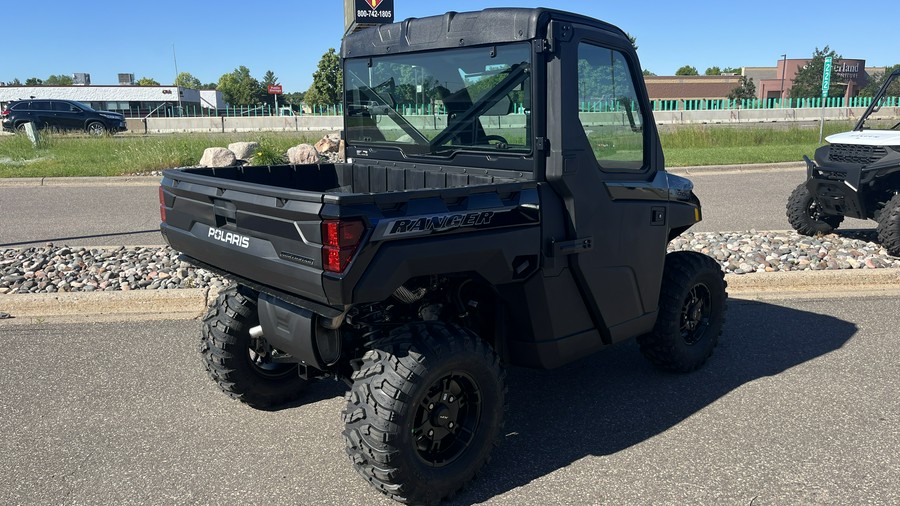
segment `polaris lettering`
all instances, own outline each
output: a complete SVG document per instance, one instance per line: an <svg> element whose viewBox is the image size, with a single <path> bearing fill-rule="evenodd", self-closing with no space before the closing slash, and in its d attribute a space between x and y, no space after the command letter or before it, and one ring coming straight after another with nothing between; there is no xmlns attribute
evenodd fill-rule
<svg viewBox="0 0 900 506"><path fill-rule="evenodd" d="M459 214L424 217L416 219L403 219L395 221L387 235L410 233L413 232L421 232L444 231L462 227L466 227L490 224L494 214L493 210L463 214Z"/></svg>
<svg viewBox="0 0 900 506"><path fill-rule="evenodd" d="M250 240L248 237L242 235L213 228L210 228L208 232L208 236L216 240L244 248L248 248Z"/></svg>

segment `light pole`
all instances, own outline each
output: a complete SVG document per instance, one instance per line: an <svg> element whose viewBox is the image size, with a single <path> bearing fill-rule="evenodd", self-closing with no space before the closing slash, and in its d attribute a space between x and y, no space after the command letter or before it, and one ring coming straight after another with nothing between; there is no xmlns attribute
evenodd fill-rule
<svg viewBox="0 0 900 506"><path fill-rule="evenodd" d="M783 54L782 57L783 62L782 63L782 70L781 87L780 91L781 97L781 106L783 107L784 102L783 101L785 97L784 83L785 79L786 63L786 54Z"/></svg>

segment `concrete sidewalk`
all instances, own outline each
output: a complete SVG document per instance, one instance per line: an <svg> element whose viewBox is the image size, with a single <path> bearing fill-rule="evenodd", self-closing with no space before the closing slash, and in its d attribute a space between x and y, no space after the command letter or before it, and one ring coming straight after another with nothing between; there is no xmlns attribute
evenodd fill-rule
<svg viewBox="0 0 900 506"><path fill-rule="evenodd" d="M54 294L24 294L0 295L0 312L9 313L13 318L0 320L0 324L25 324L39 322L85 322L166 319L192 319L201 317L217 295L216 290L202 289L143 290L108 292L74 292ZM879 296L900 296L900 269L861 269L825 271L758 273L740 275L726 274L729 297L752 300L771 300Z"/></svg>

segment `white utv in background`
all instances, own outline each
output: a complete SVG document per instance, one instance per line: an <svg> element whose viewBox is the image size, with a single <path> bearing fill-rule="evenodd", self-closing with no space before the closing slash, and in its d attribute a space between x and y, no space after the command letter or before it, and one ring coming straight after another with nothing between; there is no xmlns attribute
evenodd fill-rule
<svg viewBox="0 0 900 506"><path fill-rule="evenodd" d="M900 104L896 101L900 93L900 69L890 75L873 99L872 103L860 118L852 131L826 137L828 144L817 149L813 161L804 156L807 166L807 181L794 190L787 203L787 216L794 229L805 235L827 234L839 226L845 216L863 219L875 219L878 223L878 239L891 255L900 257L900 141Z"/></svg>

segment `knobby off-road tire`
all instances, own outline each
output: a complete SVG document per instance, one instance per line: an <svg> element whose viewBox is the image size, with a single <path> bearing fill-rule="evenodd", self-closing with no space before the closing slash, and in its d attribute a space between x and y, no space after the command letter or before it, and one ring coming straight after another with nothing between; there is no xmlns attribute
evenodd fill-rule
<svg viewBox="0 0 900 506"><path fill-rule="evenodd" d="M900 193L889 199L879 216L877 229L878 239L881 245L893 256L900 257Z"/></svg>
<svg viewBox="0 0 900 506"><path fill-rule="evenodd" d="M208 374L227 395L255 408L267 409L298 399L305 387L307 382L298 375L298 364L274 363L268 361L275 351L264 343L251 338L249 330L258 324L257 303L257 294L244 286L232 286L221 292L203 320L200 349Z"/></svg>
<svg viewBox="0 0 900 506"><path fill-rule="evenodd" d="M498 442L506 407L505 373L491 347L472 333L458 326L437 322L408 324L373 343L352 375L353 387L346 395L347 405L342 415L348 455L356 470L378 490L398 501L413 504L434 504L452 495L470 481L489 460L492 449Z"/></svg>
<svg viewBox="0 0 900 506"><path fill-rule="evenodd" d="M791 225L798 233L809 236L814 236L820 234L828 234L838 227L844 219L843 215L824 214L804 183L799 185L791 194L786 207L788 219Z"/></svg>
<svg viewBox="0 0 900 506"><path fill-rule="evenodd" d="M659 368L674 372L688 372L697 369L711 356L720 336L724 322L727 295L724 274L717 262L708 256L694 252L674 252L666 256L657 322L652 332L638 338L640 350L649 361Z"/></svg>

